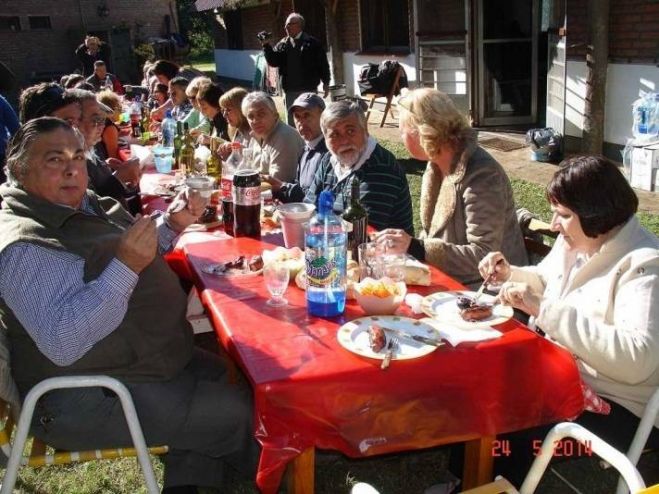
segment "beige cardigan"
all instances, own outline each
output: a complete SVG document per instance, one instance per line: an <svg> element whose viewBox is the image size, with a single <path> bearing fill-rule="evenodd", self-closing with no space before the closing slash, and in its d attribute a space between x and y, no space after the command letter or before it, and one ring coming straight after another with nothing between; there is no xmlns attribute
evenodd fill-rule
<svg viewBox="0 0 659 494"><path fill-rule="evenodd" d="M422 230L420 237L425 253L425 260L464 284L480 284L482 280L478 270L478 262L490 251L502 251L511 264L526 265L527 258L522 235L516 216L512 190L508 177L499 162L477 145L474 134L449 175L444 179L436 166L428 162L422 181L420 208Z"/></svg>
<svg viewBox="0 0 659 494"><path fill-rule="evenodd" d="M598 253L591 257L568 282L568 277L576 257L560 236L549 255L537 266L512 269L511 281L525 282L543 297L536 323L548 336L575 354L582 376L602 397L614 401L640 417L652 393L659 385L659 239L641 227L635 217L630 219L618 233L604 244ZM659 427L659 418L655 425Z"/></svg>

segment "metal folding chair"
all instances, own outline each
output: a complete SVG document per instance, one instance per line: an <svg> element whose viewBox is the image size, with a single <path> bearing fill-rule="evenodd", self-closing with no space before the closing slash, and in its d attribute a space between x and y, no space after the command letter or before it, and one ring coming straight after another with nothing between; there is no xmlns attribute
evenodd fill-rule
<svg viewBox="0 0 659 494"><path fill-rule="evenodd" d="M168 452L168 446L147 448L143 434L131 395L125 385L113 378L106 376L68 376L46 379L32 388L24 400L15 432L13 445L10 440L15 426L10 405L2 400L2 419L5 425L0 431L0 446L9 459L4 478L0 487L0 494L10 494L13 490L20 465L39 466L62 464L100 459L112 459L122 457L137 456L144 476L148 492L152 494L159 494L159 489L148 453L156 455ZM40 397L51 390L72 388L95 387L99 386L112 390L119 397L134 446L134 448L109 449L75 452L58 452L53 455L45 455L45 446L39 442L32 447L32 455L23 456L35 407Z"/></svg>

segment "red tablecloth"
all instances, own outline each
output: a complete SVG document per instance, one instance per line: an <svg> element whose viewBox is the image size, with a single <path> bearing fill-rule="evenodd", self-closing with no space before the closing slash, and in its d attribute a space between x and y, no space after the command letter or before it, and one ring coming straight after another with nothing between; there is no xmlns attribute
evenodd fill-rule
<svg viewBox="0 0 659 494"><path fill-rule="evenodd" d="M500 339L453 348L448 345L423 358L393 362L386 373L379 369L380 362L357 356L343 349L336 340L336 333L340 325L364 314L355 302L348 302L345 315L332 321L308 316L303 292L293 285L285 292L290 304L284 308L271 308L265 304L268 295L261 276L219 278L203 273L200 268L207 263L242 255L258 254L272 245L250 239L231 239L216 242L191 244L183 248L222 343L239 363L252 383L255 397L256 435L262 446L257 483L264 493L275 492L287 463L309 447L338 450L351 457L364 456L429 447L447 442L447 438L489 436L574 417L582 411L583 402L578 371L571 355L513 320L497 327L505 333ZM421 294L462 288L460 284L433 269L431 287L410 287ZM404 307L398 313L410 315Z"/></svg>

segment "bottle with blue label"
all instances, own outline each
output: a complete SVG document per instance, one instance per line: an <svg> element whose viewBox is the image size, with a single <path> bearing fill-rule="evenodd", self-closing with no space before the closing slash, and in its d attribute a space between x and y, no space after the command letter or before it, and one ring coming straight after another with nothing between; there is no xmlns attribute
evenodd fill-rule
<svg viewBox="0 0 659 494"><path fill-rule="evenodd" d="M174 140L176 133L176 121L172 117L171 111L166 111L166 116L163 120L161 125L162 137L162 147L174 147Z"/></svg>
<svg viewBox="0 0 659 494"><path fill-rule="evenodd" d="M323 191L319 197L317 214L312 218L305 232L305 258L307 287L306 291L307 305L309 314L321 317L333 317L341 314L345 311L346 291L347 236L340 218L333 213L334 196L330 191Z"/></svg>

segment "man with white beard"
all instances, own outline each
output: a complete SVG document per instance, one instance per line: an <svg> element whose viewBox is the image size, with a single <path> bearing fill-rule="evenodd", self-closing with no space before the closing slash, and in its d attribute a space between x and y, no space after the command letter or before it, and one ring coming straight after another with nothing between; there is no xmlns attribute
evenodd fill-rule
<svg viewBox="0 0 659 494"><path fill-rule="evenodd" d="M360 183L360 200L368 214L368 224L378 230L389 228L400 228L411 234L413 230L413 212L408 184L404 171L392 153L383 148L368 133L365 115L358 103L344 100L332 103L323 111L320 122L321 127L329 152L320 163L313 181L305 197L305 202L316 204L322 190L331 190L335 196L334 208L335 214L340 214L350 205L350 198L352 177L356 176Z"/></svg>

